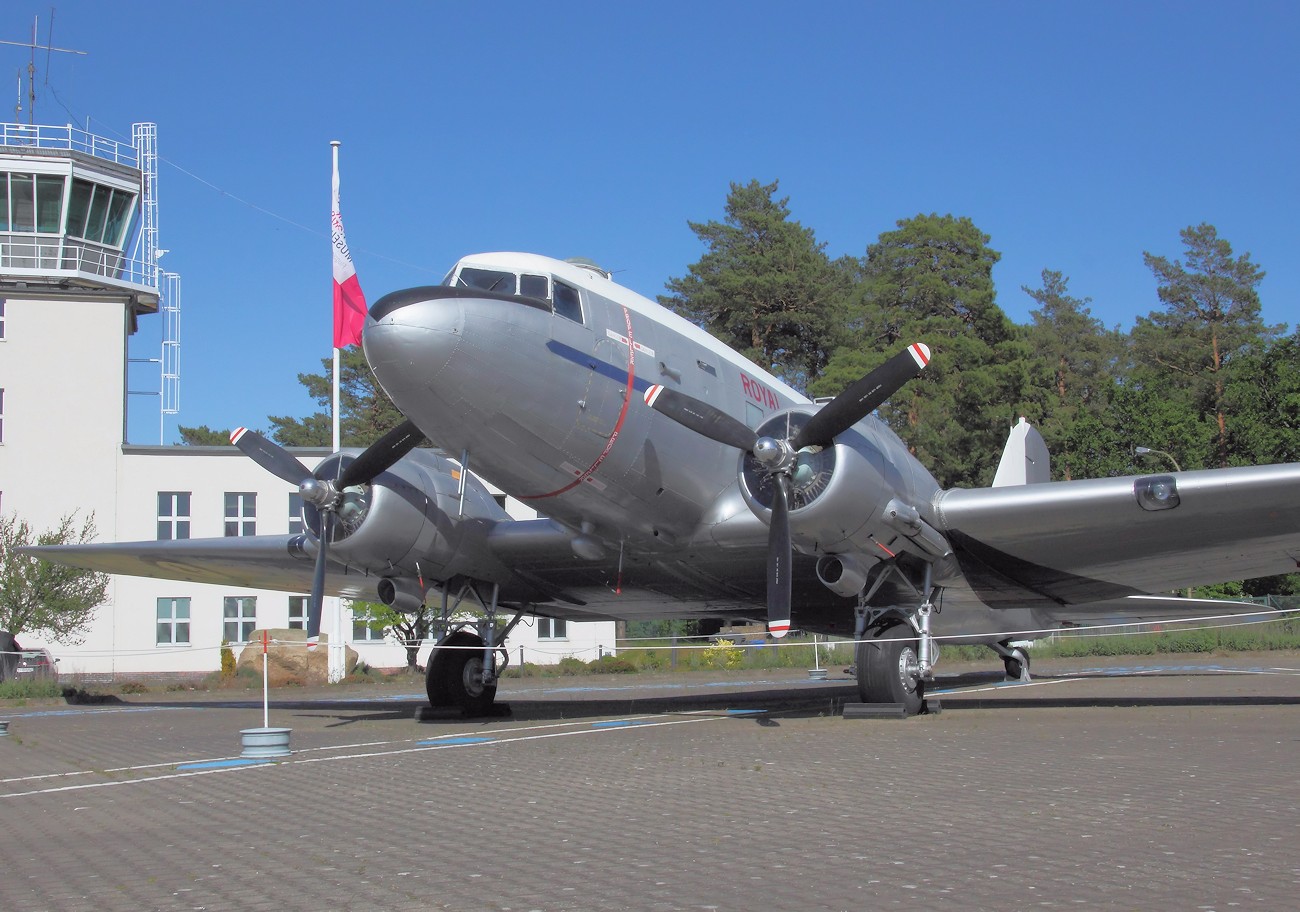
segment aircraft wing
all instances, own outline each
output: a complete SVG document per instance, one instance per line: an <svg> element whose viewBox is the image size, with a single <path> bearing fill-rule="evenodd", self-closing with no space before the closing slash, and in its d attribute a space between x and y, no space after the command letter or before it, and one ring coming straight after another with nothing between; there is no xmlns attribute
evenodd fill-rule
<svg viewBox="0 0 1300 912"><path fill-rule="evenodd" d="M1010 608L1043 597L1064 606L1095 604L1102 613L1119 613L1117 602L1130 596L1171 591L1207 581L1250 578L1294 572L1300 564L1300 463L1077 481L1034 484L973 490L955 489L938 494L934 503L937 522L952 545L966 581L985 605Z"/></svg>
<svg viewBox="0 0 1300 912"><path fill-rule="evenodd" d="M20 550L55 563L110 573L305 593L311 590L314 554L303 535L281 535L26 547ZM375 601L377 578L349 572L338 564L331 566L326 574L325 593L331 595Z"/></svg>

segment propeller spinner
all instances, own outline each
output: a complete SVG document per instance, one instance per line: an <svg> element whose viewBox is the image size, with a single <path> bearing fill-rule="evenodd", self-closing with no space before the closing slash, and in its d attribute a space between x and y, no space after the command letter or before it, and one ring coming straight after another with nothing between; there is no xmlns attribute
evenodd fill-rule
<svg viewBox="0 0 1300 912"><path fill-rule="evenodd" d="M307 619L308 648L314 647L319 638L328 550L338 512L346 503L344 492L349 488L370 483L423 441L424 434L408 419L372 444L347 466L336 479L319 478L285 449L255 431L239 428L231 434L231 442L258 465L285 481L297 486L304 501L316 507L320 512L321 524Z"/></svg>
<svg viewBox="0 0 1300 912"><path fill-rule="evenodd" d="M653 409L705 437L749 453L774 483L769 530L767 587L768 630L773 637L782 637L790 630L792 593L791 568L793 559L789 517L791 491L800 451L817 452L834 444L834 439L871 413L930 363L930 349L922 343L914 343L859 379L812 416L791 437L784 439L760 435L739 420L704 401L662 386L651 386L645 393L645 401Z"/></svg>

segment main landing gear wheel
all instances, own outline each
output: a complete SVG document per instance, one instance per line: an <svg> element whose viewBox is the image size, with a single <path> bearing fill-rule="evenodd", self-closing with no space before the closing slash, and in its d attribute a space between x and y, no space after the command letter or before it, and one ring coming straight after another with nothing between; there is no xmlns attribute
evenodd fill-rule
<svg viewBox="0 0 1300 912"><path fill-rule="evenodd" d="M1005 673L1008 679L1017 680L1027 680L1030 667L1030 657L1022 648L1016 648L1011 651L1011 654L1003 657Z"/></svg>
<svg viewBox="0 0 1300 912"><path fill-rule="evenodd" d="M497 688L495 683L489 685L482 683L484 641L478 635L462 630L445 637L435 648L426 672L426 691L432 707L460 707L466 716L483 716L491 714ZM444 646L461 648L443 649Z"/></svg>
<svg viewBox="0 0 1300 912"><path fill-rule="evenodd" d="M886 629L874 638L858 643L855 652L859 696L864 703L887 703L902 704L908 716L918 714L923 707L924 689L921 679L917 640L909 625L899 624Z"/></svg>

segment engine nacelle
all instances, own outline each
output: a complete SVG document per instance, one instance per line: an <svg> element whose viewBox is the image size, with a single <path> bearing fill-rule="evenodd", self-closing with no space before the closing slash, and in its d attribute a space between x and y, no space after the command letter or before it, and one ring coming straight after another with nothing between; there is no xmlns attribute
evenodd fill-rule
<svg viewBox="0 0 1300 912"><path fill-rule="evenodd" d="M461 472L458 464L431 449L415 449L367 485L346 489L337 511L329 558L366 572L390 578L444 579L455 574L492 579L498 568L482 565L484 549L463 548L467 537L481 533L484 526L510 517L472 476L465 485L462 511ZM334 478L360 451L348 450L327 457L315 470L317 478ZM304 522L318 539L320 534L320 511L308 502L303 509ZM401 605L412 605L412 598L423 600L423 593L393 591L394 607L407 611Z"/></svg>
<svg viewBox="0 0 1300 912"><path fill-rule="evenodd" d="M939 487L932 477L918 468L896 436L873 418L840 434L833 445L817 452L800 452L791 471L790 526L793 542L809 551L825 553L838 560L848 558L855 566L829 560L818 568L823 583L839 594L852 596L861 590L858 574L864 583L872 558L885 559L905 550L942 565L949 551L946 541L908 503L927 504ZM741 492L749 508L765 520L770 515L774 482L767 469L748 453L740 457ZM757 429L758 435L788 441L812 416L805 411L790 411L772 416ZM873 433L872 423L879 425L879 433Z"/></svg>
<svg viewBox="0 0 1300 912"><path fill-rule="evenodd" d="M789 506L791 531L796 541L833 553L866 549L873 519L878 521L879 510L892 494L892 489L885 481L887 461L879 449L854 429L840 435L835 445L814 453L801 453L795 466ZM751 510L764 519L770 514L774 483L772 477L753 457L746 454L741 459L741 492ZM788 412L772 417L756 430L762 436L788 440L811 416L802 412Z"/></svg>

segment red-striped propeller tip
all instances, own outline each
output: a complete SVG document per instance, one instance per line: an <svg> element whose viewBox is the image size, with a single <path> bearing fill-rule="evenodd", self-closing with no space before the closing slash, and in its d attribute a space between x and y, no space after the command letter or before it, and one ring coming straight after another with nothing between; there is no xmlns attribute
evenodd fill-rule
<svg viewBox="0 0 1300 912"><path fill-rule="evenodd" d="M915 343L909 347L913 358L920 368L924 368L929 362L931 355L929 347L923 343Z"/></svg>
<svg viewBox="0 0 1300 912"><path fill-rule="evenodd" d="M791 623L789 619L776 621L769 621L768 628L769 634L775 638L782 638L789 633Z"/></svg>
<svg viewBox="0 0 1300 912"><path fill-rule="evenodd" d="M237 445L238 441L247 430L245 427L240 427L231 432L230 439L232 444Z"/></svg>
<svg viewBox="0 0 1300 912"><path fill-rule="evenodd" d="M647 405L653 407L655 400L664 387L661 385L652 385L644 392L644 399Z"/></svg>

